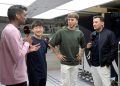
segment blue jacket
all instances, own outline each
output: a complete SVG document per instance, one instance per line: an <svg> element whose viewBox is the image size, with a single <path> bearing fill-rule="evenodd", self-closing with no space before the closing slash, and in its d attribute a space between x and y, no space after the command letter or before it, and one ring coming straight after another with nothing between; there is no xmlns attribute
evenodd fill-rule
<svg viewBox="0 0 120 86"><path fill-rule="evenodd" d="M113 60L116 58L117 58L117 43L115 35L112 31L109 30L104 28L100 33L99 31L98 45L99 53L98 51L99 55L99 60L100 66L106 66L104 65L108 66L111 65ZM94 54L94 52L91 52L91 60L90 60L92 63L92 54ZM93 33L90 34L93 35L94 34L95 36L96 32L95 30ZM92 46L91 51L93 48Z"/></svg>

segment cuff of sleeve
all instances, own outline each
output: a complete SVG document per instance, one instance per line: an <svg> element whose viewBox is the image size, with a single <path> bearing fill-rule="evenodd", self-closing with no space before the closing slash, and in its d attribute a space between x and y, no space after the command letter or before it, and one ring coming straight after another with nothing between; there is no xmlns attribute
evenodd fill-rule
<svg viewBox="0 0 120 86"><path fill-rule="evenodd" d="M25 54L28 52L30 44L27 42L25 42L23 46L22 50L24 53Z"/></svg>

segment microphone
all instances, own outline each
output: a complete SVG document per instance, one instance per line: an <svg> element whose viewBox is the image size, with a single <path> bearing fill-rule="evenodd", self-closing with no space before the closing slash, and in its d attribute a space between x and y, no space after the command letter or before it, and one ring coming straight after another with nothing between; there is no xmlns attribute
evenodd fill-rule
<svg viewBox="0 0 120 86"><path fill-rule="evenodd" d="M93 42L94 42L94 41L96 37L96 33L92 34L90 36L90 41Z"/></svg>
<svg viewBox="0 0 120 86"><path fill-rule="evenodd" d="M24 33L26 34L30 34L30 30L28 26L25 26L24 29Z"/></svg>

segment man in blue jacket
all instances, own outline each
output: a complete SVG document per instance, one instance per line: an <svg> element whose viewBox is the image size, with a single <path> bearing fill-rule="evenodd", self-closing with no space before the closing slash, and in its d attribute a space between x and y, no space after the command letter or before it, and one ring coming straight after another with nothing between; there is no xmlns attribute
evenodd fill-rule
<svg viewBox="0 0 120 86"><path fill-rule="evenodd" d="M110 70L112 62L117 56L117 45L115 34L111 31L107 29L104 28L104 18L101 16L94 16L93 19L93 26L95 31L92 33L91 34L91 39L89 43L87 44L87 48L89 48L91 52L91 60L90 58L91 64L91 72L93 77L94 83L95 86L111 86L110 75Z"/></svg>

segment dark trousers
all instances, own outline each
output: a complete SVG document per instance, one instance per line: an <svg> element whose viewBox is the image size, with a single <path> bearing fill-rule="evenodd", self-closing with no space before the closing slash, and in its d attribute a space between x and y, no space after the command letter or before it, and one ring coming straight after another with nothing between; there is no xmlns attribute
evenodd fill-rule
<svg viewBox="0 0 120 86"><path fill-rule="evenodd" d="M8 86L27 86L27 82L22 82L22 83L11 85L5 85Z"/></svg>
<svg viewBox="0 0 120 86"><path fill-rule="evenodd" d="M43 79L33 80L29 80L29 86L46 86L46 78L41 78Z"/></svg>

